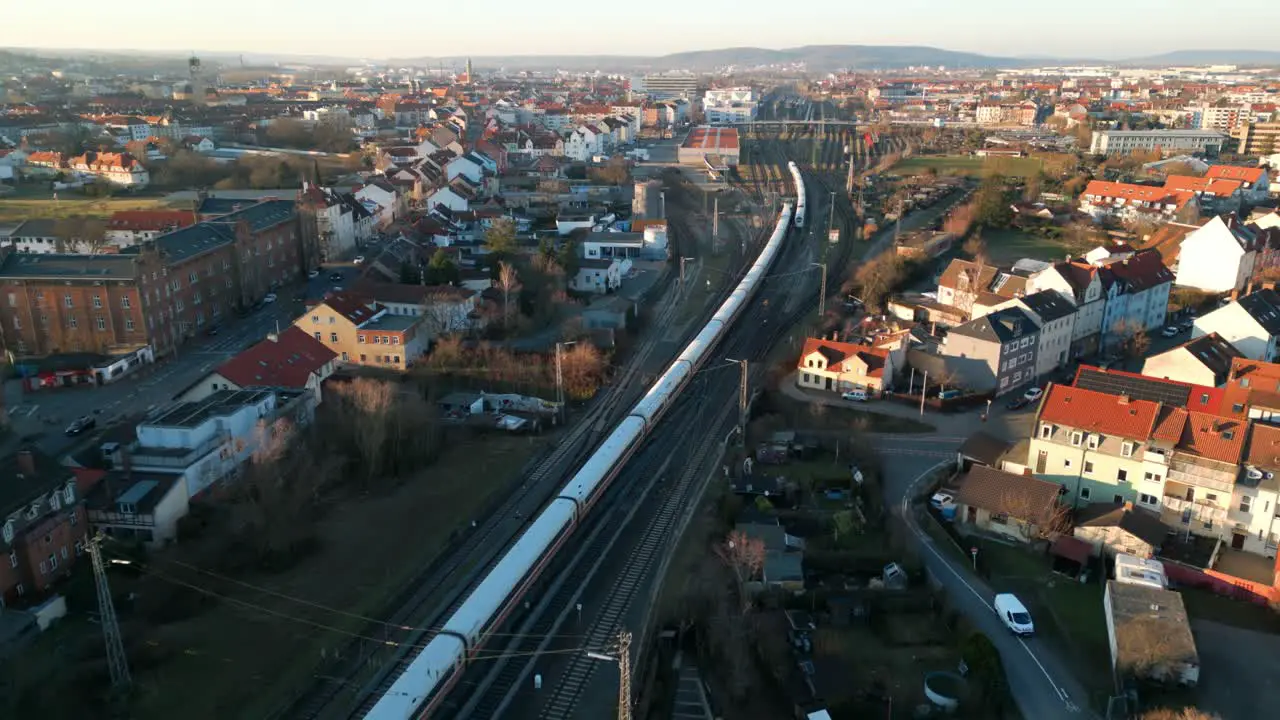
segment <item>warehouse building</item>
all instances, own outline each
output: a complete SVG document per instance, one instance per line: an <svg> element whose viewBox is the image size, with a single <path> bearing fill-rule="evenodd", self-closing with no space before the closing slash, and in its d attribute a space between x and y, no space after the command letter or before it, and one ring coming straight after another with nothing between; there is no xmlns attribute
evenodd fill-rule
<svg viewBox="0 0 1280 720"><path fill-rule="evenodd" d="M1143 151L1160 150L1167 155L1188 152L1215 155L1222 149L1226 137L1223 133L1209 130L1151 130L1147 131L1105 130L1093 132L1090 150L1091 154L1100 155L1129 154L1139 150Z"/></svg>
<svg viewBox="0 0 1280 720"><path fill-rule="evenodd" d="M705 166L708 156L719 156L716 163L731 167L737 166L739 161L740 144L737 130L732 128L700 126L693 129L678 150L678 159L681 164Z"/></svg>

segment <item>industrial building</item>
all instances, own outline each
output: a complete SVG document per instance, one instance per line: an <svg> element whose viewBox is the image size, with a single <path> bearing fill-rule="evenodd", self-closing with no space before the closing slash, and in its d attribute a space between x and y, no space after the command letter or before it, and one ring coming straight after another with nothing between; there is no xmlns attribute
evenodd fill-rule
<svg viewBox="0 0 1280 720"><path fill-rule="evenodd" d="M678 150L678 159L681 164L723 167L738 166L740 149L739 135L736 129L720 127L699 126L691 130L688 136Z"/></svg>
<svg viewBox="0 0 1280 720"><path fill-rule="evenodd" d="M756 116L758 108L758 98L750 87L737 87L708 90L704 95L703 108L707 123L720 124L753 121Z"/></svg>
<svg viewBox="0 0 1280 720"><path fill-rule="evenodd" d="M1140 131L1118 130L1093 131L1090 152L1096 155L1128 154L1138 151L1149 151L1158 149L1167 154L1175 154L1181 152L1196 152L1216 155L1222 148L1227 136L1220 132L1205 130L1158 130Z"/></svg>
<svg viewBox="0 0 1280 720"><path fill-rule="evenodd" d="M672 73L648 74L641 77L633 77L630 86L632 93L645 94L650 98L656 100L683 98L687 99L696 97L698 82L698 77L690 73L674 72Z"/></svg>

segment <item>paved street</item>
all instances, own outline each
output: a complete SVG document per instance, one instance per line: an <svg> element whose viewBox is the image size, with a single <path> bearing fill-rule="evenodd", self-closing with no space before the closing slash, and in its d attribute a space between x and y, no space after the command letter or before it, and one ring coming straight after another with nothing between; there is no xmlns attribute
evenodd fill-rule
<svg viewBox="0 0 1280 720"><path fill-rule="evenodd" d="M177 356L168 357L112 384L101 387L86 386L24 392L20 381L10 380L4 384L5 406L14 430L8 442L14 444L23 437L39 434L36 446L51 454L61 453L88 438L67 438L63 431L72 420L81 415L97 414L99 430L120 416L142 413L152 406L165 404L177 393L238 352L260 340L278 326L283 330L292 322L296 308L290 297L290 289L284 289L280 300L245 318L230 318L215 337L200 336L182 348Z"/></svg>

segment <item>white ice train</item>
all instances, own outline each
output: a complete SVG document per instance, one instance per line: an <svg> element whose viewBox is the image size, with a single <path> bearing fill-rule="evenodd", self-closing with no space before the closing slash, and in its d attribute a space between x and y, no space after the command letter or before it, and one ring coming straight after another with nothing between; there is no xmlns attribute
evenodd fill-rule
<svg viewBox="0 0 1280 720"><path fill-rule="evenodd" d="M691 343L679 355L646 394L523 533L365 716L369 720L405 720L430 716L457 681L469 661L522 598L631 455L636 450L687 381L708 358L723 333L754 295L782 246L793 216L793 203L786 201L771 237L744 278ZM803 204L803 183L794 167L800 199Z"/></svg>
<svg viewBox="0 0 1280 720"><path fill-rule="evenodd" d="M789 161L788 166L796 187L797 195L794 223L797 228L803 228L806 215L806 196L803 179L797 165L794 161Z"/></svg>

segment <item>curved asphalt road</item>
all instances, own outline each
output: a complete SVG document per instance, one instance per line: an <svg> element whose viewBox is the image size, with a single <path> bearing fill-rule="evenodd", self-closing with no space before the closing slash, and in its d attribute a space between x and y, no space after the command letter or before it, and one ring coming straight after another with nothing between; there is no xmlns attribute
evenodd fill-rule
<svg viewBox="0 0 1280 720"><path fill-rule="evenodd" d="M925 436L883 435L877 437L877 447L883 455L886 505L903 517L924 562L944 587L957 608L996 645L1002 658L1011 693L1023 717L1029 720L1049 720L1055 718L1078 720L1097 717L1087 706L1087 693L1071 673L1069 666L1054 650L1034 639L1024 640L1010 633L994 613L990 603L996 593L973 574L965 564L958 562L935 545L933 539L918 526L908 505L930 472L941 464L954 461L954 453L959 444L956 439Z"/></svg>

